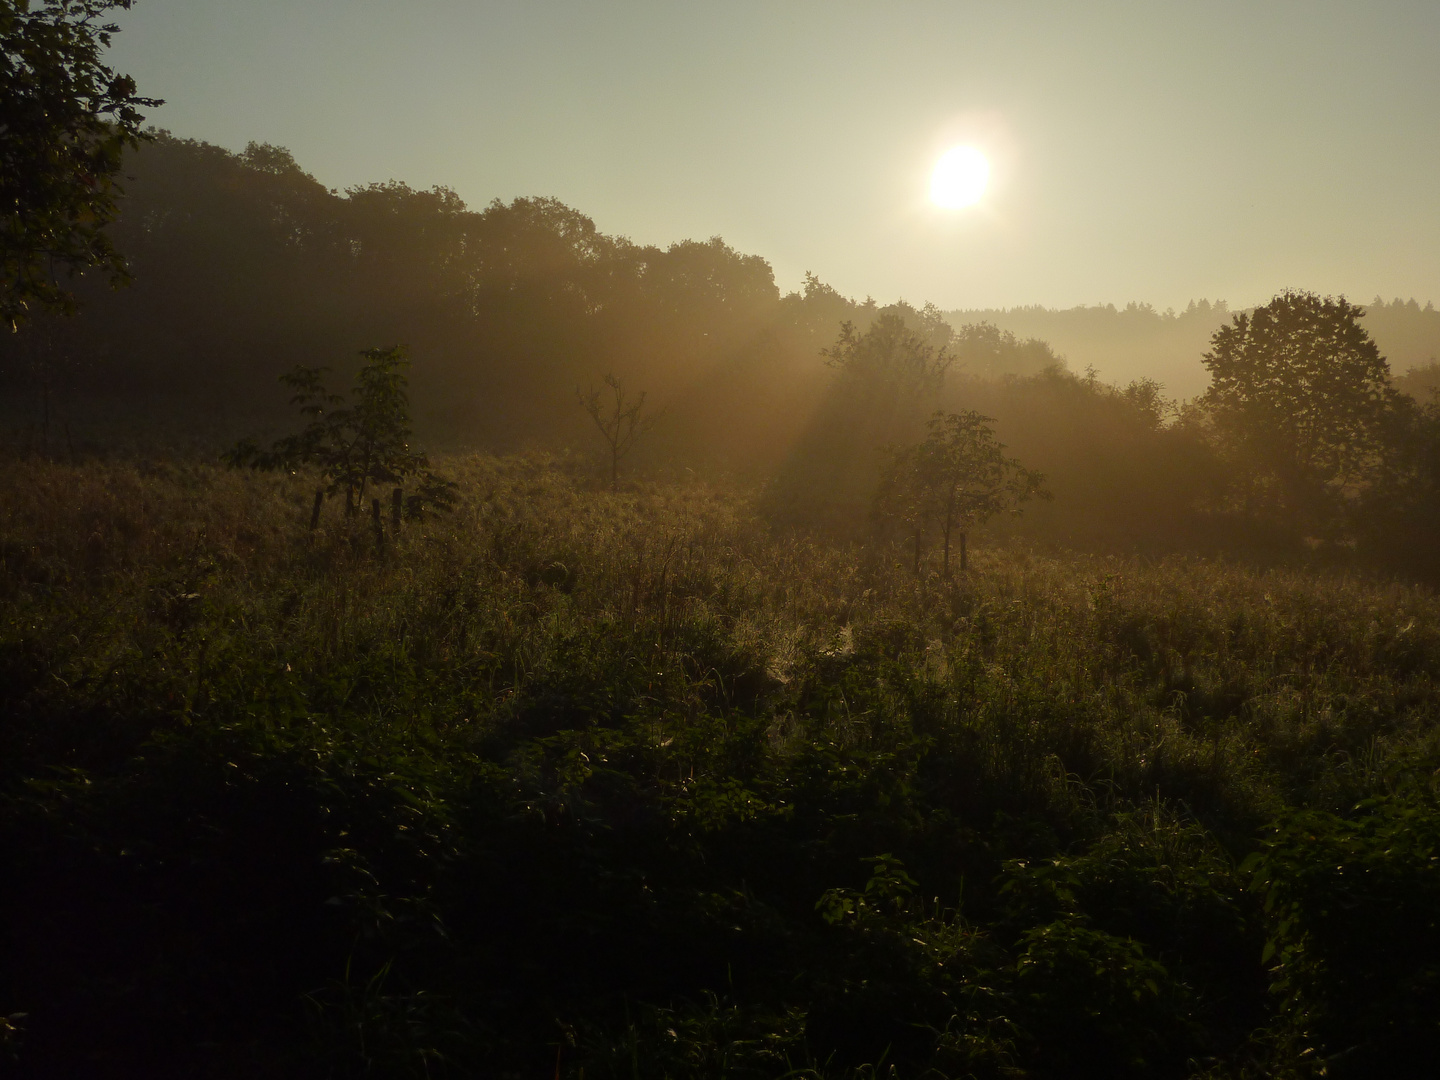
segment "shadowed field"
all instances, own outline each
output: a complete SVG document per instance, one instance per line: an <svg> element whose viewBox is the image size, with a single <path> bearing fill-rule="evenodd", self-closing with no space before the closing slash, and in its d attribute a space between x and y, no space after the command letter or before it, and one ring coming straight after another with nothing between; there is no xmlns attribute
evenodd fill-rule
<svg viewBox="0 0 1440 1080"><path fill-rule="evenodd" d="M1420 1075L1440 987L1433 801L1440 607L1430 591L1295 570L1260 571L1185 558L1148 561L1055 554L978 538L964 578L911 573L908 550L775 532L756 514L757 493L694 483L602 491L562 460L473 457L439 463L460 485L455 513L382 531L330 504L313 534L307 481L185 464L10 462L0 490L0 907L9 961L0 977L0 1051L19 1075L574 1076L1296 1076Z"/></svg>

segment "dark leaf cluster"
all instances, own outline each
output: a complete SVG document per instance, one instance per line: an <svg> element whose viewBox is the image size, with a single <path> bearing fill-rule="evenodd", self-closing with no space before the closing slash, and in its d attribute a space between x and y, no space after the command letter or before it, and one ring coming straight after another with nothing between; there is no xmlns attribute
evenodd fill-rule
<svg viewBox="0 0 1440 1080"><path fill-rule="evenodd" d="M427 454L411 448L406 370L409 362L402 347L365 349L349 403L324 387L325 368L299 367L281 379L294 392L291 400L308 423L299 433L279 439L267 451L246 440L224 455L227 465L268 471L314 469L319 473L325 498L345 493L347 515L358 511L372 486L401 485L413 477L419 486L405 498L406 516L418 517L430 508L445 509L454 503L454 484L432 472Z"/></svg>
<svg viewBox="0 0 1440 1080"><path fill-rule="evenodd" d="M927 437L919 443L890 450L874 502L874 514L879 520L900 523L914 538L917 573L924 534L932 526L939 528L943 546L943 569L949 574L952 535L963 536L1001 513L1020 514L1022 505L1033 497L1050 498L1042 474L1003 454L1006 447L995 438L993 419L971 410L953 414L940 410L929 420Z"/></svg>
<svg viewBox="0 0 1440 1080"><path fill-rule="evenodd" d="M156 107L162 102L138 95L134 79L111 70L101 59L118 27L103 20L110 11L129 8L132 0L0 0L0 319L13 326L41 310L72 312L76 303L72 287L61 279L90 268L100 268L113 283L127 280L126 264L105 230L117 215L118 178L125 151L143 141L141 109Z"/></svg>

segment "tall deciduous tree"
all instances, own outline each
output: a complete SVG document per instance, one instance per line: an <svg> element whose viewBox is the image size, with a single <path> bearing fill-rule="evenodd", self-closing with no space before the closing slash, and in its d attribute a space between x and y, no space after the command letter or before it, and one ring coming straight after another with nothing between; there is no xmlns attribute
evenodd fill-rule
<svg viewBox="0 0 1440 1080"><path fill-rule="evenodd" d="M1387 419L1395 401L1388 365L1359 321L1365 310L1344 300L1290 290L1249 314L1240 313L1213 335L1211 349L1203 358L1213 380L1204 400L1222 445L1232 453L1246 480L1246 497L1252 508L1276 509L1293 516L1305 526L1323 531L1337 522L1340 509L1371 480L1382 459Z"/></svg>
<svg viewBox="0 0 1440 1080"><path fill-rule="evenodd" d="M69 313L75 309L74 295L59 276L100 267L115 284L127 280L125 263L104 231L116 215L117 177L125 148L143 141L141 110L161 103L138 95L134 81L103 64L100 57L118 27L102 20L113 8L128 9L133 0L0 0L0 316L13 328L38 309Z"/></svg>

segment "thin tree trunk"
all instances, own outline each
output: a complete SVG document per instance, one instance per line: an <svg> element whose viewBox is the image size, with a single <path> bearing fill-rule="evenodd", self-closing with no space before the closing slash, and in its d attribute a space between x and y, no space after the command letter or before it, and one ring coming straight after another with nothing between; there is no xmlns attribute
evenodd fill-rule
<svg viewBox="0 0 1440 1080"><path fill-rule="evenodd" d="M309 528L311 532L315 531L318 527L319 522L324 500L324 489L317 487L315 492Z"/></svg>
<svg viewBox="0 0 1440 1080"><path fill-rule="evenodd" d="M380 499L372 498L372 520L377 554L382 554L384 549L384 533L382 521Z"/></svg>

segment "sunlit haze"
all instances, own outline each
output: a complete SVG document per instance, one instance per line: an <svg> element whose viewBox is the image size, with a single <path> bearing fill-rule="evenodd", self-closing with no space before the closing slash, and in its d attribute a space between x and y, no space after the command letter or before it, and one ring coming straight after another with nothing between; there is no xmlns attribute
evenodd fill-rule
<svg viewBox="0 0 1440 1080"><path fill-rule="evenodd" d="M238 149L253 139L285 146L328 187L397 178L417 186L448 185L473 206L530 194L552 195L592 217L600 230L655 244L716 235L771 262L782 290L797 288L808 270L847 294L964 307L1149 302L1162 309L1205 296L1251 305L1285 288L1440 300L1440 215L1433 213L1440 170L1440 23L1433 2L1273 4L853 3L722 4L332 0L141 0L122 18L113 58L146 92L169 100L151 119L178 134ZM958 144L982 147L994 170L981 205L958 215L930 199L931 172L942 153Z"/></svg>

